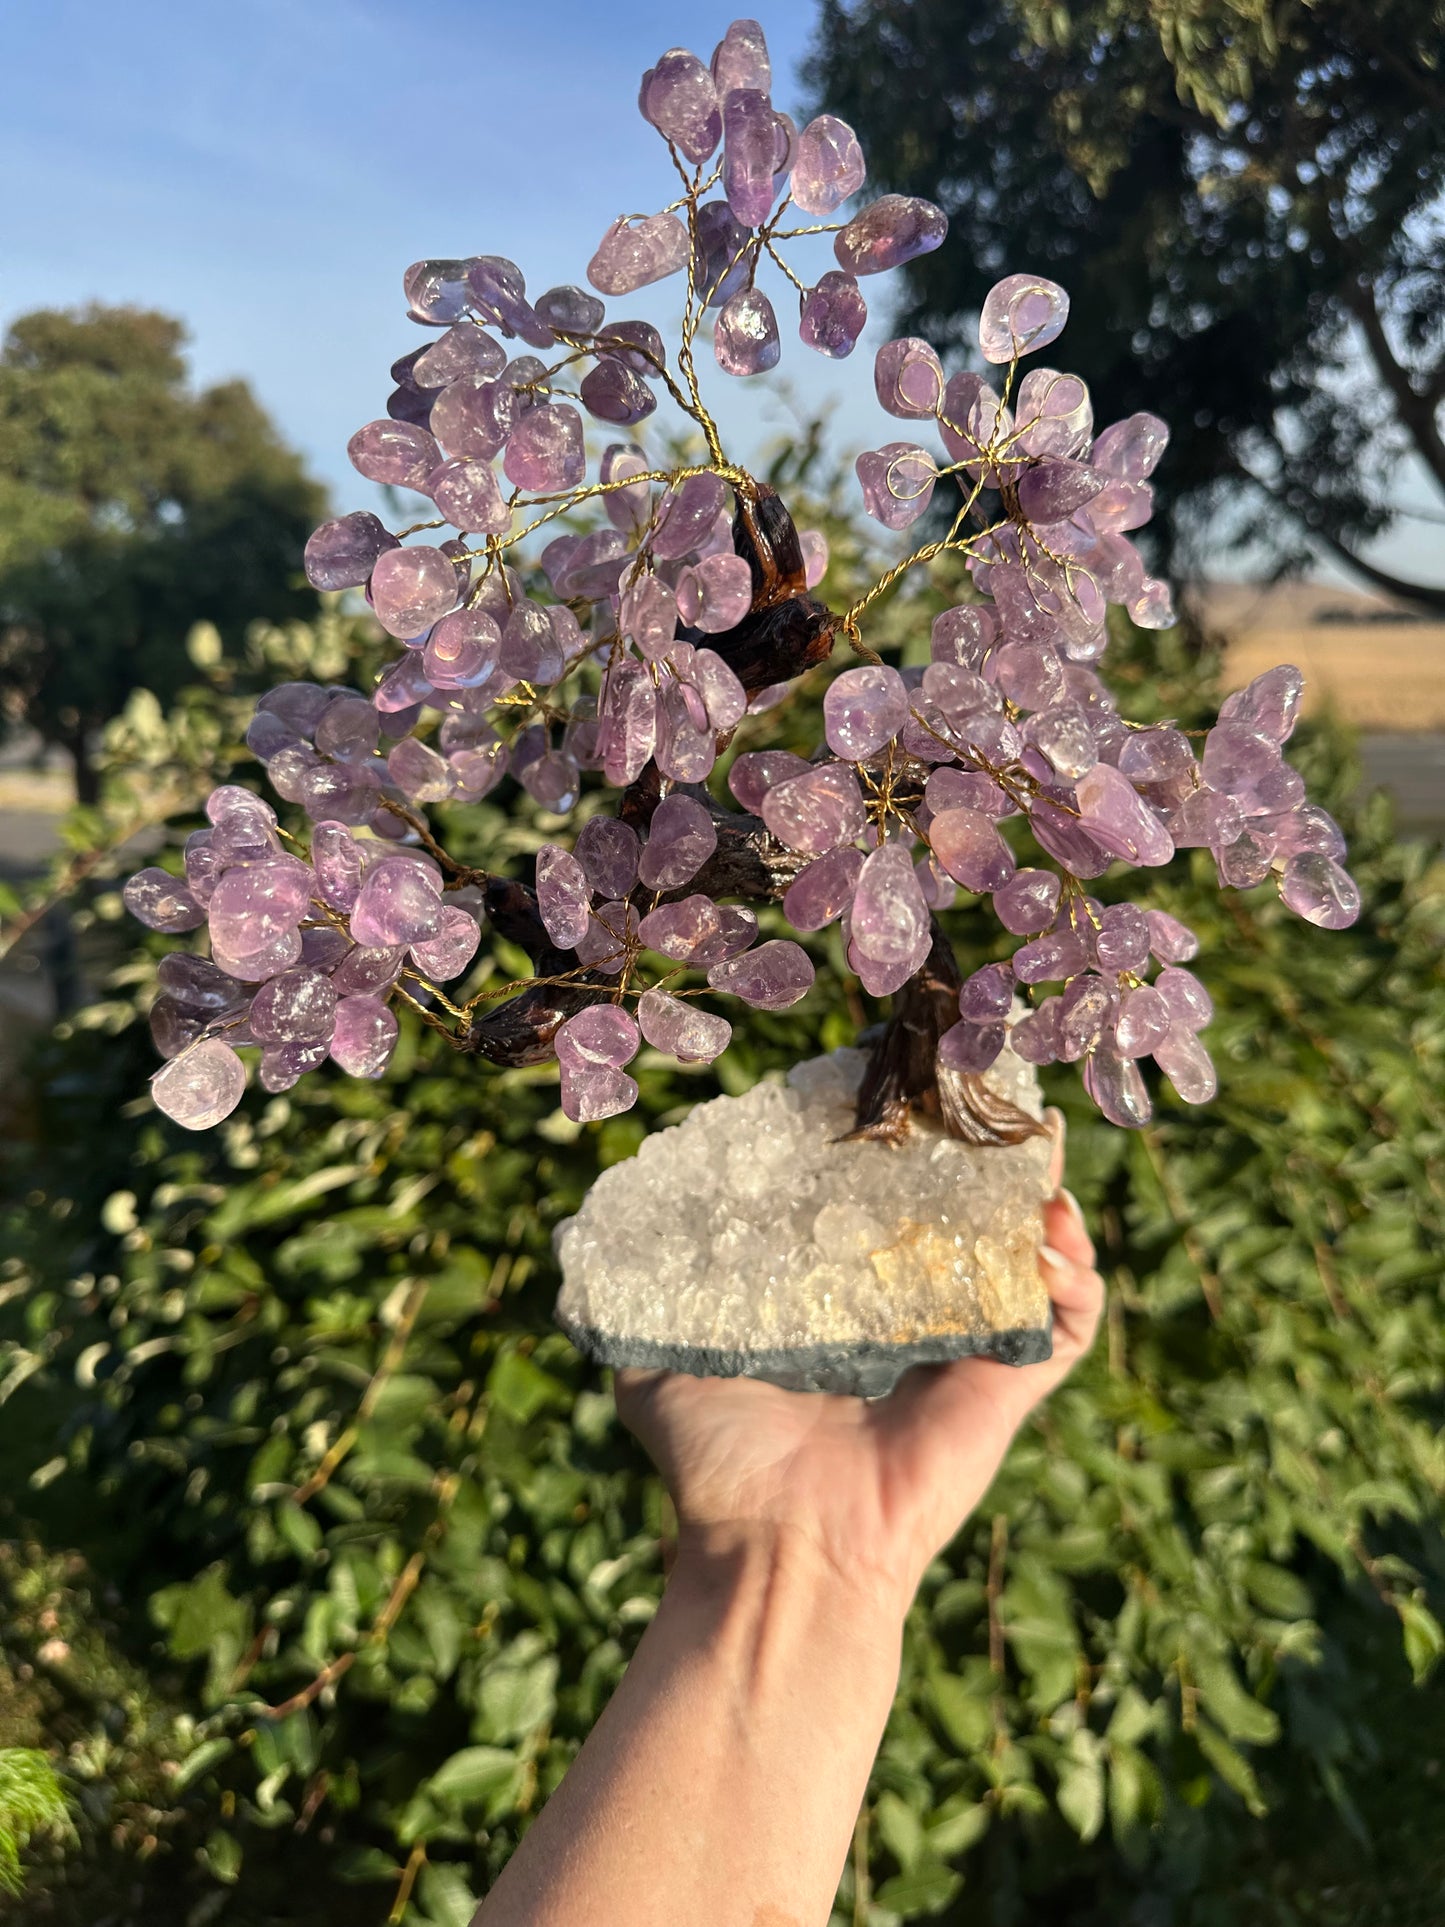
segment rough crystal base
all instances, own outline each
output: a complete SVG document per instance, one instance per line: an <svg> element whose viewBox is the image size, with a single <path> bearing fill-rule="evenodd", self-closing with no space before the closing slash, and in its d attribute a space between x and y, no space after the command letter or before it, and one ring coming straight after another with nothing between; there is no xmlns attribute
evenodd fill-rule
<svg viewBox="0 0 1445 1927"><path fill-rule="evenodd" d="M910 1366L982 1353L1017 1365L1040 1361L1051 1354L1050 1307L1037 1265L1050 1145L1042 1136L1015 1146L971 1147L918 1119L903 1144L837 1141L854 1125L854 1100L866 1059L862 1051L843 1050L796 1065L786 1080L701 1104L682 1123L646 1138L637 1155L601 1173L576 1216L558 1226L554 1240L565 1278L554 1316L579 1349L602 1364L663 1367L708 1376L749 1375L791 1388L872 1397L887 1393ZM986 1079L995 1090L1038 1117L1041 1101L1034 1070L1006 1050Z"/></svg>

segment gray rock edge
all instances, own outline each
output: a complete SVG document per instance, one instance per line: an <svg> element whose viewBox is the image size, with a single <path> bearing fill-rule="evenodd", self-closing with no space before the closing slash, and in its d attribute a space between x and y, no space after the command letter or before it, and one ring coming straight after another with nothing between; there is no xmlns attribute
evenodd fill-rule
<svg viewBox="0 0 1445 1927"><path fill-rule="evenodd" d="M876 1398L890 1393L904 1373L915 1365L941 1363L968 1356L987 1356L1016 1367L1043 1362L1052 1356L1052 1320L1042 1328L1014 1328L993 1332L943 1334L894 1346L870 1342L850 1346L826 1345L758 1351L671 1344L607 1333L554 1314L555 1320L579 1351L600 1365L663 1369L716 1377L750 1376L793 1390Z"/></svg>

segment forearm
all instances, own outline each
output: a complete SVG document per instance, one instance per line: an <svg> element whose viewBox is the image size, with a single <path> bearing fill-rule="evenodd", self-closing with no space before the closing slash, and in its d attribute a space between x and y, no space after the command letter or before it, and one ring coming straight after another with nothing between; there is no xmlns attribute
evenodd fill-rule
<svg viewBox="0 0 1445 1927"><path fill-rule="evenodd" d="M822 1927L827 1921L859 1807L898 1681L902 1606L849 1587L804 1544L786 1537L762 1542L754 1531L744 1537L683 1545L659 1610L616 1692L558 1790L534 1824L476 1917L480 1927L758 1927Z"/></svg>

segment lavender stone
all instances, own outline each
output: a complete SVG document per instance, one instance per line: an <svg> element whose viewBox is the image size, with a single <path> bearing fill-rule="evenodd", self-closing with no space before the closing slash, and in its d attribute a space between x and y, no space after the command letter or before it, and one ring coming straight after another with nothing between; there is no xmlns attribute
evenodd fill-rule
<svg viewBox="0 0 1445 1927"><path fill-rule="evenodd" d="M920 198L889 194L863 208L835 238L834 252L842 270L854 276L894 269L939 247L948 232L948 217L934 204Z"/></svg>
<svg viewBox="0 0 1445 1927"><path fill-rule="evenodd" d="M158 1108L175 1122L190 1130L208 1129L229 1115L240 1101L245 1089L245 1070L235 1051L218 1039L200 1039L169 1062L151 1081L151 1094Z"/></svg>
<svg viewBox="0 0 1445 1927"><path fill-rule="evenodd" d="M335 1024L330 1046L330 1056L343 1070L356 1077L373 1079L381 1076L394 1050L398 1033L397 1017L380 999L370 995L360 994L341 998L336 1009Z"/></svg>

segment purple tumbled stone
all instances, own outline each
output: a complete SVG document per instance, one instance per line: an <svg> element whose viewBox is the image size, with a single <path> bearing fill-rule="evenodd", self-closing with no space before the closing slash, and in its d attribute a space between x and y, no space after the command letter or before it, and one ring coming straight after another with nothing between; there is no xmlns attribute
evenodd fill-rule
<svg viewBox="0 0 1445 1927"><path fill-rule="evenodd" d="M263 983L251 1005L249 1020L252 1035L261 1043L316 1043L330 1040L337 1004L337 994L329 977L318 970L298 965Z"/></svg>
<svg viewBox="0 0 1445 1927"><path fill-rule="evenodd" d="M1186 962L1198 954L1199 944L1197 937L1188 927L1168 913L1149 908L1145 913L1150 931L1150 946L1153 954L1161 963L1174 964Z"/></svg>
<svg viewBox="0 0 1445 1927"><path fill-rule="evenodd" d="M1003 1048L1005 1040L1005 1027L1002 1022L980 1023L961 1021L942 1033L937 1048L937 1065L940 1070L961 1074L980 1074L995 1062Z"/></svg>
<svg viewBox="0 0 1445 1927"><path fill-rule="evenodd" d="M244 953L232 953L212 932L211 947L213 959L228 975L247 983L260 983L301 961L303 944L300 932L295 928L284 928L273 938Z"/></svg>
<svg viewBox="0 0 1445 1927"><path fill-rule="evenodd" d="M1006 963L994 963L982 967L965 980L959 992L958 1004L961 1017L972 1024L989 1023L1006 1017L1011 1007L1014 994L1014 980L1012 966Z"/></svg>
<svg viewBox="0 0 1445 1927"><path fill-rule="evenodd" d="M876 450L861 452L855 463L866 512L890 529L901 530L916 521L929 505L937 478L937 466L933 457L919 445L894 441Z"/></svg>
<svg viewBox="0 0 1445 1927"><path fill-rule="evenodd" d="M799 325L800 340L816 351L836 359L846 358L853 351L867 321L867 304L853 274L828 270L804 298Z"/></svg>
<svg viewBox="0 0 1445 1927"><path fill-rule="evenodd" d="M678 580L676 591L677 610L684 622L705 634L721 634L734 627L747 612L752 600L752 581L749 563L740 555L728 553L710 555L684 570Z"/></svg>
<svg viewBox="0 0 1445 1927"><path fill-rule="evenodd" d="M785 939L774 939L714 966L707 973L711 988L735 994L754 1007L772 1010L788 1008L807 994L816 976L811 961L799 945Z"/></svg>
<svg viewBox="0 0 1445 1927"><path fill-rule="evenodd" d="M371 994L388 989L397 979L405 962L406 950L403 945L380 947L356 946L349 950L332 971L332 983L340 995Z"/></svg>
<svg viewBox="0 0 1445 1927"><path fill-rule="evenodd" d="M607 898L625 898L637 880L640 845L636 830L612 817L600 815L589 818L578 833L574 853L592 889Z"/></svg>
<svg viewBox="0 0 1445 1927"><path fill-rule="evenodd" d="M368 580L379 554L399 544L376 516L364 511L358 511L321 524L313 533L305 545L303 564L308 581L318 590L335 591L360 586Z"/></svg>
<svg viewBox="0 0 1445 1927"><path fill-rule="evenodd" d="M706 896L695 893L680 900L663 904L642 917L638 933L643 944L676 961L696 961L721 935L722 927L718 907Z"/></svg>
<svg viewBox="0 0 1445 1927"><path fill-rule="evenodd" d="M722 183L727 202L738 221L744 228L759 228L766 223L774 201L774 170L776 139L773 110L767 90L742 86L725 95L722 106L724 151Z"/></svg>
<svg viewBox="0 0 1445 1927"><path fill-rule="evenodd" d="M855 847L844 847L829 852L816 859L794 879L782 898L783 914L794 928L804 932L818 931L835 920L851 903L864 859L863 853Z"/></svg>
<svg viewBox="0 0 1445 1927"><path fill-rule="evenodd" d="M728 787L743 809L753 814L760 814L767 792L778 784L806 772L812 767L804 758L785 750L743 752L733 761L728 774Z"/></svg>
<svg viewBox="0 0 1445 1927"><path fill-rule="evenodd" d="M1163 454L1169 438L1169 428L1159 417L1141 411L1106 428L1095 439L1089 456L1090 464L1104 474L1125 480L1143 481L1152 473Z"/></svg>
<svg viewBox="0 0 1445 1927"><path fill-rule="evenodd" d="M556 1055L560 1063L572 1070L599 1068L622 1069L637 1053L640 1043L637 1024L630 1014L614 1003L596 1003L588 1006L565 1021L558 1029L555 1040Z"/></svg>
<svg viewBox="0 0 1445 1927"><path fill-rule="evenodd" d="M440 514L458 530L500 535L508 532L513 514L505 502L494 470L488 461L464 456L450 458L440 464L427 479L427 488Z"/></svg>
<svg viewBox="0 0 1445 1927"><path fill-rule="evenodd" d="M1206 988L1190 970L1176 966L1168 966L1159 972L1154 986L1165 1001L1175 1022L1185 1024L1192 1030L1201 1029L1211 1021L1213 1014L1212 1001Z"/></svg>
<svg viewBox="0 0 1445 1927"><path fill-rule="evenodd" d="M582 418L576 409L565 403L543 403L524 412L512 433L503 462L504 474L519 488L543 494L573 488L584 478L586 464Z"/></svg>
<svg viewBox="0 0 1445 1927"><path fill-rule="evenodd" d="M194 1131L209 1128L229 1115L239 1103L245 1088L245 1068L234 1050L217 1038L202 1039L180 1052L151 1081L151 1095L158 1108L180 1126Z"/></svg>
<svg viewBox="0 0 1445 1927"><path fill-rule="evenodd" d="M739 18L731 23L712 55L711 70L719 99L725 99L728 93L741 88L769 91L771 84L771 64L762 27L755 19Z"/></svg>
<svg viewBox="0 0 1445 1927"><path fill-rule="evenodd" d="M444 389L431 410L430 427L435 440L454 457L490 460L503 448L521 412L518 391L502 378L464 377ZM441 462L440 450L433 469Z"/></svg>
<svg viewBox="0 0 1445 1927"><path fill-rule="evenodd" d="M1069 298L1061 286L1045 277L1016 273L995 284L986 295L980 314L979 339L985 360L1000 365L1050 344L1062 331L1069 313Z"/></svg>
<svg viewBox="0 0 1445 1927"><path fill-rule="evenodd" d="M996 892L1008 882L1015 869L1015 858L993 822L978 809L955 807L938 812L929 824L928 839L934 856L950 877L964 888L977 894Z"/></svg>
<svg viewBox="0 0 1445 1927"><path fill-rule="evenodd" d="M1053 931L1021 946L1015 953L1013 961L1015 973L1021 984L1068 979L1085 970L1088 959L1083 942L1072 930L1064 929Z"/></svg>
<svg viewBox="0 0 1445 1927"><path fill-rule="evenodd" d="M329 1054L340 1067L351 1075L364 1078L380 1078L394 1050L398 1032L397 1018L379 998L365 994L342 997L337 1006Z"/></svg>
<svg viewBox="0 0 1445 1927"><path fill-rule="evenodd" d="M1014 934L1032 935L1051 927L1057 914L1061 893L1060 879L1053 873L1036 869L1020 869L993 894L993 907L1005 929Z"/></svg>
<svg viewBox="0 0 1445 1927"><path fill-rule="evenodd" d="M1169 1031L1174 1020L1167 1002L1154 986L1148 984L1125 990L1121 996L1114 1031L1114 1045L1120 1055L1129 1059L1150 1055Z"/></svg>
<svg viewBox="0 0 1445 1927"><path fill-rule="evenodd" d="M675 793L663 798L653 813L638 865L639 880L650 889L667 890L678 888L695 877L717 848L717 831L712 817L700 802L691 797Z"/></svg>
<svg viewBox="0 0 1445 1927"><path fill-rule="evenodd" d="M761 813L766 826L787 848L815 857L857 838L866 826L867 818L861 791L852 770L840 763L816 765L769 788L761 801Z"/></svg>
<svg viewBox="0 0 1445 1927"><path fill-rule="evenodd" d="M1280 886L1281 899L1291 911L1319 927L1332 930L1349 927L1358 919L1361 907L1361 893L1353 878L1326 851L1308 849L1289 857Z"/></svg>
<svg viewBox="0 0 1445 1927"><path fill-rule="evenodd" d="M877 352L874 371L875 389L879 403L889 414L906 419L931 418L938 412L944 393L944 376L938 355L926 341L915 337L902 337L883 344Z"/></svg>
<svg viewBox="0 0 1445 1927"><path fill-rule="evenodd" d="M544 808L558 815L565 815L574 807L580 794L580 768L574 756L565 750L547 749L521 771L519 779L526 792Z"/></svg>
<svg viewBox="0 0 1445 1927"><path fill-rule="evenodd" d="M625 1072L607 1067L591 1066L573 1069L563 1062L560 1069L559 1088L560 1104L565 1116L578 1123L596 1122L627 1111L635 1103L638 1093L637 1083Z"/></svg>
<svg viewBox="0 0 1445 1927"><path fill-rule="evenodd" d="M1124 903L1110 906L1099 915L1099 923L1094 935L1095 952L1100 970L1110 972L1142 970L1147 963L1150 950L1150 930L1147 916L1136 904Z"/></svg>
<svg viewBox="0 0 1445 1927"><path fill-rule="evenodd" d="M307 909L316 878L309 867L294 857L277 856L226 871L207 906L213 943L234 958L254 958L293 933Z"/></svg>
<svg viewBox="0 0 1445 1927"><path fill-rule="evenodd" d="M1009 1035L1010 1048L1024 1061L1039 1067L1058 1061L1060 1044L1059 1031L1062 1000L1058 997L1044 999L1039 1006L1023 1015L1011 1028Z"/></svg>
<svg viewBox="0 0 1445 1927"><path fill-rule="evenodd" d="M169 996L161 994L152 1003L148 1016L150 1034L159 1056L168 1060L176 1057L205 1033L213 1020L207 1013L186 1009Z"/></svg>
<svg viewBox="0 0 1445 1927"><path fill-rule="evenodd" d="M823 114L811 120L798 136L790 180L792 201L805 213L827 217L862 186L866 172L863 154L853 128L833 115Z"/></svg>
<svg viewBox="0 0 1445 1927"><path fill-rule="evenodd" d="M650 473L650 465L643 450L634 443L612 443L604 452L600 468L600 480L604 485L621 484L607 487L601 498L609 521L622 532L639 531L647 525L651 508L651 485L646 482L629 483L628 478Z"/></svg>
<svg viewBox="0 0 1445 1927"><path fill-rule="evenodd" d="M453 776L447 761L434 750L413 737L405 737L394 745L387 756L388 778L410 802L417 804L442 801L452 794Z"/></svg>
<svg viewBox="0 0 1445 1927"><path fill-rule="evenodd" d="M639 110L645 118L695 166L712 156L723 134L718 92L712 74L694 54L678 47L664 52L655 66L644 73L639 94Z"/></svg>
<svg viewBox="0 0 1445 1927"><path fill-rule="evenodd" d="M259 1081L263 1089L272 1094L278 1094L290 1089L308 1072L319 1068L329 1055L329 1039L305 1043L284 1043L269 1045L263 1049L259 1069Z"/></svg>
<svg viewBox="0 0 1445 1927"><path fill-rule="evenodd" d="M441 927L442 893L433 871L405 856L383 857L368 872L351 915L351 931L358 944L373 947L405 946L434 937Z"/></svg>
<svg viewBox="0 0 1445 1927"><path fill-rule="evenodd" d="M658 738L654 754L658 769L665 775L680 783L702 783L710 773L716 761L716 738L700 696L689 684L668 680L658 692Z"/></svg>
<svg viewBox="0 0 1445 1927"><path fill-rule="evenodd" d="M977 672L982 668L995 643L997 622L993 611L987 607L965 604L944 611L933 620L930 632L931 660L953 663Z"/></svg>
<svg viewBox="0 0 1445 1927"><path fill-rule="evenodd" d="M1155 812L1145 803L1128 779L1110 765L1098 763L1080 779L1077 788L1080 821L1088 834L1114 854L1144 868L1168 863L1174 852L1174 843Z"/></svg>
<svg viewBox="0 0 1445 1927"><path fill-rule="evenodd" d="M409 265L403 276L403 290L409 309L415 318L434 324L456 323L466 312L469 298L466 279L470 261L463 259L428 259Z"/></svg>
<svg viewBox="0 0 1445 1927"><path fill-rule="evenodd" d="M373 692L371 702L384 719L412 709L414 705L426 701L435 693L425 674L421 654L410 650L389 667Z"/></svg>
<svg viewBox="0 0 1445 1927"><path fill-rule="evenodd" d="M775 312L767 295L755 287L744 287L731 295L720 308L715 325L713 341L715 357L722 371L735 376L746 376L764 372L777 365L782 350Z"/></svg>
<svg viewBox="0 0 1445 1927"><path fill-rule="evenodd" d="M377 748L380 731L380 718L374 705L359 695L346 693L337 696L318 717L315 733L315 746L320 753L338 762L363 764L369 762Z"/></svg>
<svg viewBox="0 0 1445 1927"><path fill-rule="evenodd" d="M157 867L151 867L134 874L124 885L122 896L126 909L148 928L169 934L178 934L199 928L206 920L207 911L186 882Z"/></svg>
<svg viewBox="0 0 1445 1927"><path fill-rule="evenodd" d="M465 319L450 328L420 353L412 365L411 373L419 387L439 389L456 380L470 376L493 377L501 372L506 363L506 354L502 347L473 320Z"/></svg>
<svg viewBox="0 0 1445 1927"><path fill-rule="evenodd" d="M353 435L348 443L348 455L354 467L369 480L387 485L423 490L427 477L441 461L441 454L433 435L417 425L385 418L366 424Z"/></svg>
<svg viewBox="0 0 1445 1927"><path fill-rule="evenodd" d="M162 958L156 971L159 989L181 1009L210 1017L233 1011L245 1003L247 996L244 986L221 970L210 960L188 952L176 952Z"/></svg>
<svg viewBox="0 0 1445 1927"><path fill-rule="evenodd" d="M615 296L628 293L663 278L686 266L689 258L689 231L674 213L663 212L632 223L621 217L608 228L587 268L587 280L602 294Z"/></svg>
<svg viewBox="0 0 1445 1927"><path fill-rule="evenodd" d="M1096 472L1081 462L1070 459L1044 459L1023 473L1017 484L1020 510L1031 522L1042 524L1053 523L1072 516L1100 492L1104 482Z"/></svg>
<svg viewBox="0 0 1445 1927"><path fill-rule="evenodd" d="M730 1042L733 1027L727 1020L657 989L650 989L638 1001L638 1020L642 1035L648 1043L686 1063L709 1063L715 1060Z"/></svg>
<svg viewBox="0 0 1445 1927"><path fill-rule="evenodd" d="M1059 702L1065 692L1064 674L1057 652L1047 643L1036 641L1018 641L1007 644L996 653L991 664L991 673L1002 694L1020 710L1036 712L1044 710Z"/></svg>
<svg viewBox="0 0 1445 1927"><path fill-rule="evenodd" d="M924 963L931 943L930 915L909 852L900 844L887 844L873 850L866 858L859 873L850 911L850 959L866 991L873 995L890 995Z"/></svg>
<svg viewBox="0 0 1445 1927"><path fill-rule="evenodd" d="M1073 978L1062 995L1059 1025L1060 1059L1065 1062L1075 1062L1094 1048L1112 1018L1115 1002L1115 991L1103 978L1087 972Z"/></svg>
<svg viewBox="0 0 1445 1927"><path fill-rule="evenodd" d="M501 636L493 618L476 609L461 609L443 618L432 630L422 656L423 672L435 689L461 689L478 687L490 679L498 667L501 651Z"/></svg>
<svg viewBox="0 0 1445 1927"><path fill-rule="evenodd" d="M316 823L312 831L311 854L319 894L326 903L337 910L348 911L354 905L361 886L364 863L362 851L349 829L340 822L324 820Z"/></svg>
<svg viewBox="0 0 1445 1927"><path fill-rule="evenodd" d="M1269 841L1246 830L1225 847L1215 852L1218 875L1222 886L1238 889L1249 889L1263 882L1273 867L1273 850Z"/></svg>
<svg viewBox="0 0 1445 1927"><path fill-rule="evenodd" d="M1233 843L1244 829L1244 815L1239 803L1234 797L1203 787L1189 792L1171 818L1170 831L1177 848L1224 848Z"/></svg>
<svg viewBox="0 0 1445 1927"><path fill-rule="evenodd" d="M863 207L834 239L834 253L843 271L856 276L891 270L939 248L948 231L948 217L938 206L921 198L890 194Z"/></svg>
<svg viewBox="0 0 1445 1927"><path fill-rule="evenodd" d="M1228 696L1220 708L1220 722L1235 722L1281 744L1291 736L1298 717L1304 686L1304 676L1293 665L1281 665L1259 675L1244 689Z"/></svg>
<svg viewBox="0 0 1445 1927"><path fill-rule="evenodd" d="M573 854L551 844L543 844L537 855L535 873L537 907L548 936L560 949L573 949L586 933L590 919L591 887L584 869Z"/></svg>
<svg viewBox="0 0 1445 1927"><path fill-rule="evenodd" d="M1065 460L1081 453L1088 445L1094 422L1088 388L1078 376L1040 367L1023 376L1014 405L1016 447L1031 457ZM1101 494L1106 478L1097 477L1087 500ZM1039 471L1029 470L1021 480Z"/></svg>
<svg viewBox="0 0 1445 1927"><path fill-rule="evenodd" d="M618 425L633 425L656 411L656 397L644 379L619 359L609 358L600 361L584 375L580 384L580 397L587 410L594 418Z"/></svg>
<svg viewBox="0 0 1445 1927"><path fill-rule="evenodd" d="M716 652L701 646L695 650L688 679L702 699L709 726L720 733L730 730L741 720L747 709L747 694L736 674Z"/></svg>
<svg viewBox="0 0 1445 1927"><path fill-rule="evenodd" d="M1154 1059L1169 1079L1181 1099L1190 1103L1203 1103L1213 1098L1217 1090L1217 1077L1209 1052L1189 1026L1176 1023L1153 1048Z"/></svg>
<svg viewBox="0 0 1445 1927"><path fill-rule="evenodd" d="M456 607L459 597L458 578L451 559L438 548L423 545L389 550L379 557L371 578L371 600L378 619L389 634L402 638L417 636Z"/></svg>
<svg viewBox="0 0 1445 1927"><path fill-rule="evenodd" d="M694 550L716 520L724 505L726 490L720 478L710 472L688 477L668 491L660 507L652 541L652 553L659 560L678 559Z"/></svg>
<svg viewBox="0 0 1445 1927"><path fill-rule="evenodd" d="M443 908L440 929L431 939L410 946L411 957L418 970L435 982L448 982L460 975L471 961L480 943L480 930L475 916L461 905L451 904Z"/></svg>
<svg viewBox="0 0 1445 1927"><path fill-rule="evenodd" d="M859 667L842 672L828 685L823 704L825 739L835 754L852 762L862 761L876 753L895 735L909 714L909 692L898 670L885 665Z"/></svg>
<svg viewBox="0 0 1445 1927"><path fill-rule="evenodd" d="M1124 1128L1141 1128L1152 1116L1152 1103L1136 1062L1121 1057L1109 1045L1101 1044L1088 1056L1083 1073L1083 1080L1086 1091L1109 1121Z"/></svg>
<svg viewBox="0 0 1445 1927"><path fill-rule="evenodd" d="M640 918L636 907L623 900L600 903L595 910L586 937L575 947L578 963L602 969L608 974L619 975L631 949L635 948L639 935Z"/></svg>
<svg viewBox="0 0 1445 1927"><path fill-rule="evenodd" d="M624 787L635 779L653 754L657 735L657 703L654 689L646 664L625 661L612 664L606 672L599 701L599 746L607 782L614 787Z"/></svg>

